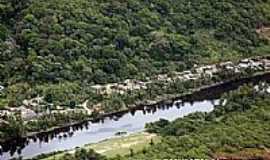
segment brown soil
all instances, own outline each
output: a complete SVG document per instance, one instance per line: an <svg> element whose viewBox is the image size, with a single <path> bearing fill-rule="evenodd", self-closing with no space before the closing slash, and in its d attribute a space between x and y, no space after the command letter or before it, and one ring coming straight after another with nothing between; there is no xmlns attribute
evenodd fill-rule
<svg viewBox="0 0 270 160"><path fill-rule="evenodd" d="M259 34L263 37L269 40L270 40L270 27L263 27L261 28L256 30L258 34Z"/></svg>
<svg viewBox="0 0 270 160"><path fill-rule="evenodd" d="M251 148L247 149L243 149L242 151L235 153L216 153L213 157L214 159L225 160L270 160L270 150L268 149L260 149Z"/></svg>

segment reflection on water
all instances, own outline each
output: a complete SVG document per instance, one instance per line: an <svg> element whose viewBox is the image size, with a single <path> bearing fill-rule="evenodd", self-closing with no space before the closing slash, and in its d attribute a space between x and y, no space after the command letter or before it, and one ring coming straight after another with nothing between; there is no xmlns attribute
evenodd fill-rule
<svg viewBox="0 0 270 160"><path fill-rule="evenodd" d="M161 118L171 120L188 115L188 114L200 111L203 112L209 112L213 109L215 104L219 102L218 100L223 93L233 90L246 83L250 83L257 84L261 81L270 81L270 74L259 75L251 78L246 78L229 82L226 82L221 85L211 87L180 98L182 100L176 100L171 104L161 103L155 106L144 106L126 113L121 113L109 116L94 122L87 122L77 125L56 130L50 133L45 133L29 138L19 139L12 143L4 144L3 147L3 152L0 156L0 160L5 160L14 157L22 156L24 158L30 158L39 154L70 149L82 146L89 143L95 143L110 138L115 137L115 133L119 131L124 131L131 133L143 131L145 124L159 120Z"/></svg>
<svg viewBox="0 0 270 160"><path fill-rule="evenodd" d="M146 123L157 121L161 118L172 120L189 114L197 111L208 112L213 109L213 104L219 102L216 100L204 100L206 101L191 102L176 102L170 105L161 105L144 107L139 110L124 114L119 114L102 119L97 122L87 122L80 125L76 125L69 127L47 134L41 134L37 136L29 138L22 139L7 146L4 146L4 151L0 159L7 159L13 157L23 156L25 158L29 158L38 155L42 153L47 153L55 151L71 149L77 147L82 146L89 143L94 143L110 138L115 137L115 133L119 131L125 131L129 133L133 133L143 131Z"/></svg>

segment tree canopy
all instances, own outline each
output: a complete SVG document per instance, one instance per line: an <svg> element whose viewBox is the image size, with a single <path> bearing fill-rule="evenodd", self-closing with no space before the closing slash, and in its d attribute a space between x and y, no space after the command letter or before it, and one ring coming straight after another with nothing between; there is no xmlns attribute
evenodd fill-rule
<svg viewBox="0 0 270 160"><path fill-rule="evenodd" d="M34 83L56 83L66 81L90 83L106 83L140 75L147 75L165 71L161 69L173 65L175 70L190 67L195 63L215 61L225 58L229 59L234 57L258 54L258 49L265 45L265 41L259 38L255 28L269 24L269 0L252 0L244 1L224 0L220 1L214 0L191 0L187 1L159 0L149 0L145 1L139 0L107 0L99 1L75 0L71 1L67 0L27 0L22 2L15 0L1 0L0 5L0 51L1 55L0 60L0 81L8 85L12 85L21 82Z"/></svg>

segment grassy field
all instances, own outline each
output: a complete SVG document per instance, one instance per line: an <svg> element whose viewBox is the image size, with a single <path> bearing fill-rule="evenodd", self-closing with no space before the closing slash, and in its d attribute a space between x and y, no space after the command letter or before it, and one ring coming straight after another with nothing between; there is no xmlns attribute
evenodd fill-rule
<svg viewBox="0 0 270 160"><path fill-rule="evenodd" d="M137 133L110 139L102 141L98 143L93 144L89 144L83 147L83 148L88 149L92 148L93 149L97 152L104 155L109 157L113 157L117 155L118 154L123 156L124 155L130 154L130 149L133 149L134 153L139 151L144 149L142 148L148 147L150 146L151 138L154 143L158 143L160 139L157 135L144 132L139 132L141 133ZM63 155L68 152L70 153L74 153L75 151L76 150L71 150L64 153L57 154L40 160L60 160Z"/></svg>
<svg viewBox="0 0 270 160"><path fill-rule="evenodd" d="M92 148L97 152L101 154L103 154L109 157L112 157L118 155L116 154L124 155L129 154L130 150L131 149L132 149L136 152L141 150L145 147L148 147L150 144L152 138L152 140L155 144L156 143L160 140L159 139L155 134L151 134L143 132L139 133L133 134L123 137L115 138L114 139L106 140L96 144L92 144L86 147Z"/></svg>

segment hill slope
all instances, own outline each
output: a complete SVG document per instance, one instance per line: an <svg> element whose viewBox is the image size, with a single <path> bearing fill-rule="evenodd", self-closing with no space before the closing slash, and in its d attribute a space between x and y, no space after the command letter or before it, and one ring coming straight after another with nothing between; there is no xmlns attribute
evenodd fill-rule
<svg viewBox="0 0 270 160"><path fill-rule="evenodd" d="M95 0L26 0L22 2L15 0L1 0L0 5L0 55L0 83L8 88L8 95L15 97L24 94L30 96L41 93L44 85L48 85L68 82L68 85L63 85L58 87L68 86L81 91L85 84L115 82L123 79L135 77L144 78L149 75L176 70L181 70L192 67L196 63L204 63L268 53L270 50L266 40L261 39L255 29L270 24L270 2L266 0L253 0L243 1L225 0L221 1L213 0L193 0L187 1L181 0L177 1L171 0L105 0L101 1Z"/></svg>

